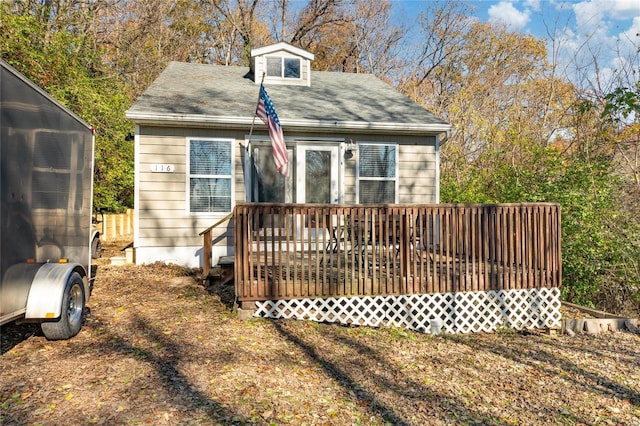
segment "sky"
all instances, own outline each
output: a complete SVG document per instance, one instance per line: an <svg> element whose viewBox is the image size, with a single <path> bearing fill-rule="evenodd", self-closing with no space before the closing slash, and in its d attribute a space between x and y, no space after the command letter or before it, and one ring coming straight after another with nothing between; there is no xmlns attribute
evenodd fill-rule
<svg viewBox="0 0 640 426"><path fill-rule="evenodd" d="M475 0L466 2L475 8L475 17L483 22L491 22L505 24L510 30L532 35L547 40L550 54L555 50L559 53L557 62L567 61L571 58L576 58L587 63L592 60L594 53L598 58L601 77L607 78L623 65L636 71L635 77L637 81L640 64L638 60L640 50L640 0L503 0L499 1ZM414 0L395 0L396 5L404 9L409 16L424 7L424 1ZM551 34L555 43L552 44Z"/></svg>

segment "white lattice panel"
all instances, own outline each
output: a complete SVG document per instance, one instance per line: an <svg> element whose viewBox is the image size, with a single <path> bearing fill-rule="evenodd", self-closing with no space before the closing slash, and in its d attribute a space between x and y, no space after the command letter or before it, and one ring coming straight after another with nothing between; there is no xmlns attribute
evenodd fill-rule
<svg viewBox="0 0 640 426"><path fill-rule="evenodd" d="M490 332L504 326L517 330L558 327L561 319L560 308L560 292L558 288L542 288L538 289L506 290L497 291L389 296L285 300L256 302L257 309L253 316L259 317L295 319L378 327L383 326L403 327L421 332L430 333L433 320L440 320L442 324L442 331L448 333Z"/></svg>

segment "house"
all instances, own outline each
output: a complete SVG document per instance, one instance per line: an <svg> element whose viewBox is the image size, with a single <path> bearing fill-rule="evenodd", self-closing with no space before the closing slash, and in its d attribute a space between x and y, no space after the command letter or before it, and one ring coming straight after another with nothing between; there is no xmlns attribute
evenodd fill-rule
<svg viewBox="0 0 640 426"><path fill-rule="evenodd" d="M292 318L377 326L402 326L419 331L452 333L495 330L506 325L518 329L559 326L561 271L559 206L546 203L509 205L443 205L439 203L439 152L451 126L372 75L311 71L312 54L283 42L253 50L250 68L172 62L126 113L136 123L134 246L136 263L171 262L191 267L203 266L203 273L222 256L235 255L234 283L239 312L270 318ZM268 129L256 115L262 83L272 101L284 133L286 152L278 150L278 160L288 158L288 166L278 171Z"/></svg>
<svg viewBox="0 0 640 426"><path fill-rule="evenodd" d="M172 62L125 114L135 123L135 197L134 244L136 263L171 262L191 267L202 266L202 239L198 233L231 213L237 201L261 202L362 204L377 203L437 203L439 199L439 150L451 126L373 75L311 71L314 54L284 43L251 50L251 68ZM255 115L261 82L272 100L284 132L289 164L289 173L285 177L276 171L267 127ZM233 253L231 225L214 229L213 261Z"/></svg>

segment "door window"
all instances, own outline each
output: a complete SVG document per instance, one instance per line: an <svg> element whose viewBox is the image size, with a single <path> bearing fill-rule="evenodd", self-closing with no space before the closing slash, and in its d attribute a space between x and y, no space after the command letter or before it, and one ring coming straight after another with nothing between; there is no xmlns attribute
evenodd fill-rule
<svg viewBox="0 0 640 426"><path fill-rule="evenodd" d="M336 145L298 145L296 162L297 166L297 179L296 196L298 203L338 203L340 198L339 179L339 147Z"/></svg>
<svg viewBox="0 0 640 426"><path fill-rule="evenodd" d="M253 169L253 177L252 192L247 199L257 202L286 203L293 203L294 170L290 170L288 176L282 176L276 169L271 144L266 144L256 143L253 147L253 159L252 163ZM292 149L287 149L290 165L291 163L292 153Z"/></svg>
<svg viewBox="0 0 640 426"><path fill-rule="evenodd" d="M310 203L332 203L331 190L331 170L332 166L331 159L331 152L327 151L305 150L305 202Z"/></svg>

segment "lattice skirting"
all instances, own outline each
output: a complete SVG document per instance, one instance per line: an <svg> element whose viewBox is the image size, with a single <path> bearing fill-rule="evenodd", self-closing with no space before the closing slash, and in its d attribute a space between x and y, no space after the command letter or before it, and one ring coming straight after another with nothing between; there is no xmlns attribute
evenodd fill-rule
<svg viewBox="0 0 640 426"><path fill-rule="evenodd" d="M560 326L560 291L557 287L536 289L507 290L480 292L470 292L367 297L346 297L319 299L273 300L256 303L257 309L253 316L259 317L295 319L378 327L385 326L396 326L427 333L436 332L456 333L489 332L504 327L520 330L536 328L554 328Z"/></svg>

